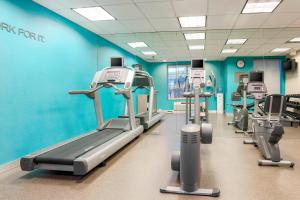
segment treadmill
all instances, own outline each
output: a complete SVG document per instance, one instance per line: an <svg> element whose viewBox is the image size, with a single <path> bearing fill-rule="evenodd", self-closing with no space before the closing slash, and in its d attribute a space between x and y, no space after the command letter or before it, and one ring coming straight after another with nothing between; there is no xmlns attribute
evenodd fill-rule
<svg viewBox="0 0 300 200"><path fill-rule="evenodd" d="M135 73L134 80L132 86L134 88L133 92L134 92L139 89L145 89L149 92L148 99L148 103L147 112L143 112L136 115L136 118L138 118L143 126L144 126L144 129L148 129L150 128L157 123L164 117L165 113L161 112L158 112L154 107L155 101L154 103L155 92L153 79L148 72L141 70L141 68L142 67L138 68L135 67Z"/></svg>
<svg viewBox="0 0 300 200"><path fill-rule="evenodd" d="M69 94L83 94L93 100L96 113L98 127L97 129L77 137L61 143L44 151L21 158L20 163L21 169L25 171L31 171L35 169L41 169L73 172L74 175L85 175L91 170L127 144L138 136L143 132L144 128L135 117L132 96L132 85L134 78L135 71L131 68L123 67L109 67L97 72L94 77L89 90L82 90L70 91ZM113 119L105 123L103 121L101 106L101 100L99 95L99 91L105 88L115 88L115 95L121 95L126 99L129 117Z"/></svg>

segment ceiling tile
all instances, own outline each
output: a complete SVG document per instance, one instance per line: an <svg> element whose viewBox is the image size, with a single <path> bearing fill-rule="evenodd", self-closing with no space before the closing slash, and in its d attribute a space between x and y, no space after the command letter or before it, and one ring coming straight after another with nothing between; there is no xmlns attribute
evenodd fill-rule
<svg viewBox="0 0 300 200"><path fill-rule="evenodd" d="M244 28L260 28L261 25L266 21L269 16L269 14L267 13L262 13L258 14L240 14L236 23L234 27L235 29Z"/></svg>
<svg viewBox="0 0 300 200"><path fill-rule="evenodd" d="M180 30L180 26L178 21L177 18L163 18L161 19L149 19L151 23L156 31L178 31Z"/></svg>
<svg viewBox="0 0 300 200"><path fill-rule="evenodd" d="M250 38L257 39L270 39L272 38L281 32L284 29L272 28L274 29L269 28L271 29L258 29L252 34Z"/></svg>
<svg viewBox="0 0 300 200"><path fill-rule="evenodd" d="M287 42L288 38L278 38L274 39L271 39L267 40L265 44L285 44L283 43Z"/></svg>
<svg viewBox="0 0 300 200"><path fill-rule="evenodd" d="M87 7L96 6L99 4L93 0L63 0L65 1L57 0L52 0L53 2L57 2L63 6L63 8L76 8Z"/></svg>
<svg viewBox="0 0 300 200"><path fill-rule="evenodd" d="M213 56L217 57L220 53L220 51L210 50L205 50L204 52L204 56Z"/></svg>
<svg viewBox="0 0 300 200"><path fill-rule="evenodd" d="M159 34L162 40L166 41L170 41L177 40L183 41L185 40L183 34L180 32L160 32Z"/></svg>
<svg viewBox="0 0 300 200"><path fill-rule="evenodd" d="M218 39L216 40L226 39L228 38L230 34L230 30L222 30L218 31L206 31L206 38L207 40Z"/></svg>
<svg viewBox="0 0 300 200"><path fill-rule="evenodd" d="M42 0L32 0L35 2L51 10L55 10L54 11L56 10L63 9L63 5L56 1Z"/></svg>
<svg viewBox="0 0 300 200"><path fill-rule="evenodd" d="M278 13L290 13L292 12L299 13L300 3L300 1L298 0L283 0L276 10L273 12Z"/></svg>
<svg viewBox="0 0 300 200"><path fill-rule="evenodd" d="M223 46L224 46L227 40L228 39L218 39L210 40L212 39L207 39L206 41L205 39L205 44L208 45Z"/></svg>
<svg viewBox="0 0 300 200"><path fill-rule="evenodd" d="M143 15L135 5L136 4L122 4L118 5L111 5L103 6L104 9L117 19L119 20L134 19L144 19L144 17Z"/></svg>
<svg viewBox="0 0 300 200"><path fill-rule="evenodd" d="M245 3L245 0L234 0L234 2L231 0L209 0L208 3L208 15L216 15L235 14L240 14Z"/></svg>
<svg viewBox="0 0 300 200"><path fill-rule="evenodd" d="M258 29L235 29L237 30L232 30L229 36L230 39L241 39L246 38L246 39L251 37L257 30Z"/></svg>
<svg viewBox="0 0 300 200"><path fill-rule="evenodd" d="M223 50L223 46L210 45L206 45L205 48L206 51L215 51L220 52L221 50L222 48Z"/></svg>
<svg viewBox="0 0 300 200"><path fill-rule="evenodd" d="M299 37L300 35L300 28L285 28L285 29L275 36L274 38L284 38L288 40L293 38L295 37Z"/></svg>
<svg viewBox="0 0 300 200"><path fill-rule="evenodd" d="M243 46L239 48L242 49L247 49L245 48L252 49L256 49L262 46L262 44L261 43L257 43L255 44L247 44L241 45Z"/></svg>
<svg viewBox="0 0 300 200"><path fill-rule="evenodd" d="M207 13L207 1L209 0L175 0L172 2L177 17L188 16L193 16L206 15Z"/></svg>
<svg viewBox="0 0 300 200"><path fill-rule="evenodd" d="M93 0L96 2L100 5L112 5L121 4L132 3L132 1L130 0ZM69 0L71 1L73 0Z"/></svg>
<svg viewBox="0 0 300 200"><path fill-rule="evenodd" d="M166 18L175 17L175 15L174 11L170 2L147 2L143 3L137 3L137 4L144 14L149 18Z"/></svg>
<svg viewBox="0 0 300 200"><path fill-rule="evenodd" d="M192 58L203 58L204 56L204 51L191 51L190 54Z"/></svg>
<svg viewBox="0 0 300 200"><path fill-rule="evenodd" d="M230 29L234 26L237 19L239 15L212 15L207 17L207 28L210 29Z"/></svg>
<svg viewBox="0 0 300 200"><path fill-rule="evenodd" d="M272 15L263 23L261 27L264 28L275 28L286 27L300 17L300 13L272 13Z"/></svg>
<svg viewBox="0 0 300 200"><path fill-rule="evenodd" d="M108 32L112 34L119 33L130 33L131 31L127 27L123 25L118 21L97 21L92 23L94 23L94 24L102 30L106 30Z"/></svg>
<svg viewBox="0 0 300 200"><path fill-rule="evenodd" d="M236 48L240 49L233 56L270 55L282 55L269 52L276 47L289 47L296 50L300 49L300 44L296 44L286 43L287 40L300 36L300 25L299 0L284 0L272 14L240 14L246 0L235 0L233 5L232 0L63 0L54 0L50 1L44 0L33 0L36 2L61 15L87 29L102 36L112 42L131 53L140 57L151 61L155 61L164 59L171 60L188 60L194 57L201 58L224 59L227 55L220 54L221 50L228 47ZM96 6L100 5L117 19L116 21L101 21L91 22L70 9L71 8L91 6ZM177 17L180 16L204 15L207 14L207 26L203 28L195 28L181 29ZM136 49L129 47L127 42L143 41L149 46L144 49L153 50L159 54L153 60L151 56L145 56L140 53L141 49ZM184 37L183 33L188 32L200 32L206 31L206 40L194 40L186 41ZM242 45L225 45L228 38L235 39L244 38L248 39L246 43ZM195 51L190 51L187 45L201 45L205 45L205 50Z"/></svg>
<svg viewBox="0 0 300 200"><path fill-rule="evenodd" d="M155 31L153 27L151 25L147 20L120 20L120 22L124 25L130 30L133 32L153 32Z"/></svg>
<svg viewBox="0 0 300 200"><path fill-rule="evenodd" d="M300 27L300 17L297 19L288 26L293 26L296 27L294 26Z"/></svg>
<svg viewBox="0 0 300 200"><path fill-rule="evenodd" d="M280 46L282 47L286 47L291 48L295 50L299 50L300 48L300 43L286 43Z"/></svg>
<svg viewBox="0 0 300 200"><path fill-rule="evenodd" d="M253 39L251 38L247 40L245 44L248 45L254 44L252 45L259 44L263 44L268 40L266 39Z"/></svg>
<svg viewBox="0 0 300 200"><path fill-rule="evenodd" d="M148 45L148 43L157 42L162 42L162 41L158 33L136 33L135 36L139 41L143 41L147 43Z"/></svg>
<svg viewBox="0 0 300 200"><path fill-rule="evenodd" d="M166 41L164 42L167 48L168 47L174 47L174 50L177 51L176 47L181 47L179 48L186 47L187 47L187 43L184 41Z"/></svg>
<svg viewBox="0 0 300 200"><path fill-rule="evenodd" d="M61 10L57 10L53 11L60 15L76 23L79 22L88 22L93 23L86 18L80 15L74 11L70 9L63 9Z"/></svg>

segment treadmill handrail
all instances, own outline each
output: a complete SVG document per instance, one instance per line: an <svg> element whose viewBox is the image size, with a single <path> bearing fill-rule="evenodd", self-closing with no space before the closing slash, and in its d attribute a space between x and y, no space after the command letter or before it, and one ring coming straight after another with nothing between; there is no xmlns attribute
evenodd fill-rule
<svg viewBox="0 0 300 200"><path fill-rule="evenodd" d="M103 86L97 86L97 87L89 89L90 90L71 90L70 89L69 94L82 94L89 95L95 92L101 88Z"/></svg>

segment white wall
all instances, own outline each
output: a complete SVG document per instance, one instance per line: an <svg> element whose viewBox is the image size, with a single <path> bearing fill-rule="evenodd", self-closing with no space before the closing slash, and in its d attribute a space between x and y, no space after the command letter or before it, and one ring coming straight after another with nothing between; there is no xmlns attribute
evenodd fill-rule
<svg viewBox="0 0 300 200"><path fill-rule="evenodd" d="M278 59L255 59L254 62L254 70L257 71L263 71L264 73L264 82L267 88L268 92L268 94L280 94L280 60Z"/></svg>
<svg viewBox="0 0 300 200"><path fill-rule="evenodd" d="M286 82L285 88L286 94L300 94L300 60L300 51L298 51L296 55L296 56L292 57L297 60L296 61L298 64L297 70L295 71L286 72L285 74Z"/></svg>

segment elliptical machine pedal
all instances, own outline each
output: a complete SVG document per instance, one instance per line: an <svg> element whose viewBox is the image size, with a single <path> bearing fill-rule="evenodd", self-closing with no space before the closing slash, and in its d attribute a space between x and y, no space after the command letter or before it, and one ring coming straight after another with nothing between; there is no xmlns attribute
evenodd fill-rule
<svg viewBox="0 0 300 200"><path fill-rule="evenodd" d="M292 168L295 166L295 163L291 161L286 160L282 160L278 162L276 162L269 160L258 160L258 165L261 166L278 166L276 167L282 166L286 166Z"/></svg>

